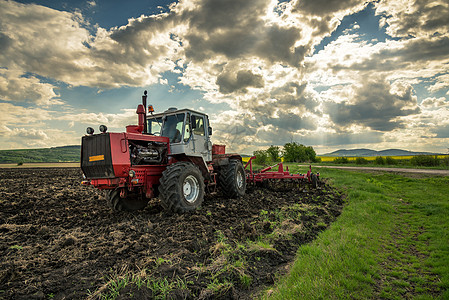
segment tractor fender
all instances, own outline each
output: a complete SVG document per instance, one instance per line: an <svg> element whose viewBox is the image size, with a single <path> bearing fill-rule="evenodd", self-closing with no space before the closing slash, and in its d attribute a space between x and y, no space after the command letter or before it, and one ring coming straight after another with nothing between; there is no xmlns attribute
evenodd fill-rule
<svg viewBox="0 0 449 300"><path fill-rule="evenodd" d="M231 153L229 154L224 154L214 155L213 160L213 164L217 166L224 166L229 164L230 162L230 160L240 160L238 161L242 162L242 157L238 154Z"/></svg>
<svg viewBox="0 0 449 300"><path fill-rule="evenodd" d="M172 155L172 162L185 161L190 162L197 166L200 170L203 176L203 177L206 181L210 181L211 180L210 173L207 166L205 161L204 161L203 157L189 156L188 156L184 154L180 154L176 155Z"/></svg>

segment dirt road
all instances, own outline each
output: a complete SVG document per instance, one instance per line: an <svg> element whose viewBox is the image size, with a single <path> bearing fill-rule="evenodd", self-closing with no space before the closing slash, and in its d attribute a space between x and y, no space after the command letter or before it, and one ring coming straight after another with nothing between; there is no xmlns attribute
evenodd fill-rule
<svg viewBox="0 0 449 300"><path fill-rule="evenodd" d="M440 176L449 176L449 170L426 169L420 169L398 168L394 168L372 167L363 167L343 166L315 166L313 167L320 168L327 168L340 169L353 170L376 171L392 172L399 173L407 173L424 174Z"/></svg>

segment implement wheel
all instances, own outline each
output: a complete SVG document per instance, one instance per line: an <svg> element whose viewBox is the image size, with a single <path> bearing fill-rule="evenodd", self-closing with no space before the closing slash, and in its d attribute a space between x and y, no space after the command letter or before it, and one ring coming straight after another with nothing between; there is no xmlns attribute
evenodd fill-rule
<svg viewBox="0 0 449 300"><path fill-rule="evenodd" d="M134 211L144 209L148 203L148 200L141 195L135 194L128 194L125 199L120 197L120 189L113 190L107 190L105 194L106 199L111 209L115 211Z"/></svg>
<svg viewBox="0 0 449 300"><path fill-rule="evenodd" d="M318 186L318 178L316 174L312 174L311 177L311 179L312 187L316 189Z"/></svg>
<svg viewBox="0 0 449 300"><path fill-rule="evenodd" d="M230 162L227 166L223 166L218 173L219 177L219 186L224 195L230 198L236 198L240 197L244 195L246 190L246 178L244 169L241 161L237 160L230 160Z"/></svg>
<svg viewBox="0 0 449 300"><path fill-rule="evenodd" d="M160 180L159 193L159 198L164 209L172 212L179 213L194 210L202 204L204 196L204 179L198 167L190 162L178 162L167 167Z"/></svg>

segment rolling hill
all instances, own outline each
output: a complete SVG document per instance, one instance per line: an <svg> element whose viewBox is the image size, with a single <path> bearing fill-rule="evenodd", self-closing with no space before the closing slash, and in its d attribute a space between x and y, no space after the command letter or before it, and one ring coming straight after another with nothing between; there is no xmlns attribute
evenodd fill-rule
<svg viewBox="0 0 449 300"><path fill-rule="evenodd" d="M77 145L73 146L67 146L47 148L35 149L28 149L6 150L0 150L0 163L15 163L50 162L50 163L57 162L80 162L80 154L81 146Z"/></svg>
<svg viewBox="0 0 449 300"><path fill-rule="evenodd" d="M390 149L378 151L369 149L342 149L329 153L320 156L343 157L358 157L381 156L403 156L424 155L436 155L441 153L421 152L415 152L406 150L396 149Z"/></svg>

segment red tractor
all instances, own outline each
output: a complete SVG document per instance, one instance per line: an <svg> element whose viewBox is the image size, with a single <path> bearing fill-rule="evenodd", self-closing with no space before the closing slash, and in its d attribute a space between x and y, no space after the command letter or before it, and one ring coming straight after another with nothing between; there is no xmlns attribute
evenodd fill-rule
<svg viewBox="0 0 449 300"><path fill-rule="evenodd" d="M118 211L129 211L143 209L151 198L158 197L164 209L174 212L184 212L196 209L202 203L205 191L214 192L218 187L227 197L236 198L244 195L246 188L246 177L241 155L235 154L225 154L225 145L212 145L210 139L212 132L207 115L193 110L171 108L162 113L154 114L152 106L148 107L148 115L146 111L147 92L145 91L142 104L137 106L138 124L127 126L125 133L109 133L104 125L100 125L101 134L95 134L91 127L87 128L87 135L82 137L81 160L81 168L86 179L83 184L106 190L106 198L111 208Z"/></svg>

